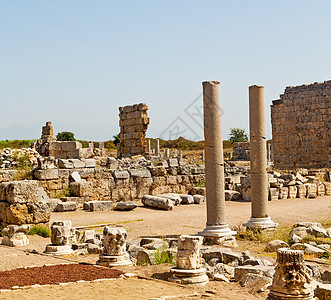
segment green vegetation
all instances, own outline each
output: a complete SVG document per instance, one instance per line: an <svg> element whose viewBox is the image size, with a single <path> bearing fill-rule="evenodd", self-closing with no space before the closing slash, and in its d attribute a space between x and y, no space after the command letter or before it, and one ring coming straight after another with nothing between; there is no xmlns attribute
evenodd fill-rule
<svg viewBox="0 0 331 300"><path fill-rule="evenodd" d="M232 143L237 142L247 142L248 140L248 136L245 131L245 129L235 128L231 128L230 130L229 139Z"/></svg>
<svg viewBox="0 0 331 300"><path fill-rule="evenodd" d="M71 196L71 191L69 187L67 186L65 187L60 191L56 194L55 198L61 199L63 197L67 197Z"/></svg>
<svg viewBox="0 0 331 300"><path fill-rule="evenodd" d="M76 140L74 136L74 133L66 131L65 131L58 133L56 137L57 139L57 141L74 141Z"/></svg>
<svg viewBox="0 0 331 300"><path fill-rule="evenodd" d="M172 254L169 250L167 245L165 241L161 247L155 250L154 254L155 264L160 264L164 263L175 264L175 255Z"/></svg>
<svg viewBox="0 0 331 300"><path fill-rule="evenodd" d="M203 188L206 187L206 182L202 180L203 181L199 181L199 182L195 184L195 187L199 187Z"/></svg>
<svg viewBox="0 0 331 300"><path fill-rule="evenodd" d="M33 226L30 230L28 234L29 235L38 235L44 237L50 237L51 235L51 234L50 230L45 227L40 225L35 225L37 226Z"/></svg>
<svg viewBox="0 0 331 300"><path fill-rule="evenodd" d="M115 135L113 137L113 143L116 147L120 142L120 139L119 134Z"/></svg>
<svg viewBox="0 0 331 300"><path fill-rule="evenodd" d="M25 148L29 147L32 141L37 141L35 140L10 140L6 139L8 140L0 140L0 149L3 149L8 147L12 149L16 149Z"/></svg>

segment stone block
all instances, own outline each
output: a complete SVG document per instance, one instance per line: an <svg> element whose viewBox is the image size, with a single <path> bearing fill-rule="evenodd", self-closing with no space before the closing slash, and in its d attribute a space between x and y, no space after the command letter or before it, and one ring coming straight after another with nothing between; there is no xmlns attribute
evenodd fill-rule
<svg viewBox="0 0 331 300"><path fill-rule="evenodd" d="M178 161L178 159L174 158L170 158L168 161L169 168L170 167L177 167L179 166Z"/></svg>
<svg viewBox="0 0 331 300"><path fill-rule="evenodd" d="M110 169L114 169L114 170L118 168L118 162L116 158L112 157L108 157L107 160L106 166Z"/></svg>
<svg viewBox="0 0 331 300"><path fill-rule="evenodd" d="M85 167L88 168L95 168L96 166L96 160L94 159L89 158L91 159L86 159L82 160L85 162Z"/></svg>
<svg viewBox="0 0 331 300"><path fill-rule="evenodd" d="M73 172L72 172L70 176L74 181L75 182L81 182L81 178L80 174L76 171L75 171Z"/></svg>
<svg viewBox="0 0 331 300"><path fill-rule="evenodd" d="M325 182L323 183L325 187L325 195L331 195L331 182Z"/></svg>
<svg viewBox="0 0 331 300"><path fill-rule="evenodd" d="M287 199L288 197L288 192L289 194L288 189L288 187L280 187L279 190L279 199Z"/></svg>
<svg viewBox="0 0 331 300"><path fill-rule="evenodd" d="M93 190L93 183L91 182L85 182L81 181L83 182L74 182L70 183L70 189L73 195L79 197L87 197L92 196Z"/></svg>
<svg viewBox="0 0 331 300"><path fill-rule="evenodd" d="M288 186L288 192L289 190L288 198L296 198L297 194L297 187L295 186Z"/></svg>
<svg viewBox="0 0 331 300"><path fill-rule="evenodd" d="M43 180L55 180L59 178L59 176L58 169L47 169L41 170L43 169L40 169L33 171L33 175L36 179Z"/></svg>
<svg viewBox="0 0 331 300"><path fill-rule="evenodd" d="M68 152L72 152L76 150L77 149L82 148L82 144L80 142L72 141L62 141L61 144L62 151Z"/></svg>
<svg viewBox="0 0 331 300"><path fill-rule="evenodd" d="M239 281L247 274L259 274L267 277L272 278L274 273L275 272L274 267L266 266L262 266L259 265L255 266L239 266L235 268L234 273L234 279L235 281Z"/></svg>
<svg viewBox="0 0 331 300"><path fill-rule="evenodd" d="M270 188L269 191L269 195L268 199L271 201L274 201L279 199L279 189L277 188Z"/></svg>
<svg viewBox="0 0 331 300"><path fill-rule="evenodd" d="M77 209L77 203L75 202L61 202L57 204L56 209L57 212L63 212L72 211L76 211Z"/></svg>
<svg viewBox="0 0 331 300"><path fill-rule="evenodd" d="M66 159L58 159L58 164L59 168L66 169L70 169L74 168L74 164L70 161Z"/></svg>
<svg viewBox="0 0 331 300"><path fill-rule="evenodd" d="M307 183L306 185L305 183L307 190L307 198L316 198L317 196L317 185L313 183Z"/></svg>
<svg viewBox="0 0 331 300"><path fill-rule="evenodd" d="M305 198L307 194L307 188L305 184L301 184L303 185L297 185L297 198Z"/></svg>
<svg viewBox="0 0 331 300"><path fill-rule="evenodd" d="M320 196L324 196L325 194L325 185L323 184L319 184L317 187L317 195Z"/></svg>
<svg viewBox="0 0 331 300"><path fill-rule="evenodd" d="M89 210L92 211L108 211L113 209L113 201L90 201L89 204Z"/></svg>
<svg viewBox="0 0 331 300"><path fill-rule="evenodd" d="M84 160L76 159L69 159L69 163L70 162L72 163L74 168L76 169L81 168L85 168L85 162Z"/></svg>
<svg viewBox="0 0 331 300"><path fill-rule="evenodd" d="M6 201L10 203L19 203L36 202L38 199L38 185L37 181L27 180L23 180L19 181L15 181L6 183L2 183L0 184L2 192L1 193L4 201Z"/></svg>
<svg viewBox="0 0 331 300"><path fill-rule="evenodd" d="M193 195L194 203L196 204L200 204L205 203L205 196L201 195Z"/></svg>
<svg viewBox="0 0 331 300"><path fill-rule="evenodd" d="M122 202L118 202L116 205L115 210L120 211L129 211L135 209L138 205L136 203L128 201L124 201Z"/></svg>
<svg viewBox="0 0 331 300"><path fill-rule="evenodd" d="M194 204L194 200L192 195L184 194L178 194L182 200L182 202L180 203L185 204Z"/></svg>
<svg viewBox="0 0 331 300"><path fill-rule="evenodd" d="M116 180L121 179L129 179L130 175L128 171L124 170L114 170L112 174L113 174L113 176Z"/></svg>
<svg viewBox="0 0 331 300"><path fill-rule="evenodd" d="M239 201L241 198L241 193L240 193L237 191L229 190L225 190L225 201Z"/></svg>
<svg viewBox="0 0 331 300"><path fill-rule="evenodd" d="M147 169L129 169L128 172L129 172L131 177L134 178L140 177L141 178L150 178L151 176L151 174L149 170Z"/></svg>
<svg viewBox="0 0 331 300"><path fill-rule="evenodd" d="M57 206L60 202L63 202L59 199L49 199L45 201L47 205L48 205L51 212L55 211Z"/></svg>
<svg viewBox="0 0 331 300"><path fill-rule="evenodd" d="M173 209L174 208L174 204L172 200L160 197L153 196L149 195L144 195L141 201L142 201L143 205L149 207L157 209L166 210L168 211Z"/></svg>

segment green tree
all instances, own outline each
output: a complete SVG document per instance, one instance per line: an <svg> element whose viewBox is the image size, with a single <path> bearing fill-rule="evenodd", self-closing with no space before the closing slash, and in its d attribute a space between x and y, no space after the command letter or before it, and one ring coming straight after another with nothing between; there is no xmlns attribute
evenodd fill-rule
<svg viewBox="0 0 331 300"><path fill-rule="evenodd" d="M248 140L248 136L245 131L245 129L235 128L231 128L230 130L229 139L232 143L237 142L247 142Z"/></svg>
<svg viewBox="0 0 331 300"><path fill-rule="evenodd" d="M114 135L113 138L113 142L115 146L118 146L116 145L120 143L120 138L118 133L117 135Z"/></svg>
<svg viewBox="0 0 331 300"><path fill-rule="evenodd" d="M74 136L74 133L66 131L65 131L58 133L57 136L56 135L58 141L74 141L76 140Z"/></svg>

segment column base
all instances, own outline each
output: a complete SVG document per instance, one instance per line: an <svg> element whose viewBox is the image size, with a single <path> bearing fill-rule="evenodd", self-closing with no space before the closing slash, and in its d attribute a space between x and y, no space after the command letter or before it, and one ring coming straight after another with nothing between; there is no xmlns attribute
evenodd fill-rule
<svg viewBox="0 0 331 300"><path fill-rule="evenodd" d="M66 255L73 254L73 249L72 251L71 245L56 245L51 244L47 245L45 250L44 252L45 254L58 255Z"/></svg>
<svg viewBox="0 0 331 300"><path fill-rule="evenodd" d="M177 283L182 284L193 286L203 286L209 282L209 278L206 274L206 272L205 268L190 270L175 268L173 268L169 271L173 274L169 279L169 281Z"/></svg>
<svg viewBox="0 0 331 300"><path fill-rule="evenodd" d="M255 229L263 229L274 228L278 226L278 223L274 223L271 219L270 217L261 218L257 218L251 217L249 221L248 222L243 224L244 227Z"/></svg>
<svg viewBox="0 0 331 300"><path fill-rule="evenodd" d="M102 266L110 267L123 266L132 266L132 263L128 254L126 252L125 254L119 255L102 255L104 254L99 255L99 260L95 263Z"/></svg>
<svg viewBox="0 0 331 300"><path fill-rule="evenodd" d="M205 229L197 234L204 237L204 244L222 245L224 246L231 247L235 247L237 246L235 237L233 236L237 234L237 231L233 231L229 228L227 224L223 225L207 225Z"/></svg>
<svg viewBox="0 0 331 300"><path fill-rule="evenodd" d="M313 300L315 299L313 293L304 295L293 295L285 294L277 292L271 291L268 296L266 300Z"/></svg>

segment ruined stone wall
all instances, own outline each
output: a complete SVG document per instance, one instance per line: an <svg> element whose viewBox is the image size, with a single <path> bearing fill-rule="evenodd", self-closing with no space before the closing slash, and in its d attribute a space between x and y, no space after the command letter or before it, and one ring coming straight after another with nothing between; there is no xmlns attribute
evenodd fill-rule
<svg viewBox="0 0 331 300"><path fill-rule="evenodd" d="M330 138L331 124L331 81L325 81L325 82L286 88L284 94L281 95L279 100L275 100L271 106L271 117L272 127L274 164L276 168L284 169L301 168L315 168L330 167L331 153L331 142Z"/></svg>
<svg viewBox="0 0 331 300"><path fill-rule="evenodd" d="M148 107L145 103L135 104L135 105L120 107L119 112L120 121L119 119L120 133L120 143L118 157L122 157L142 154L146 153L147 149L146 133L149 122L149 119L147 113Z"/></svg>

